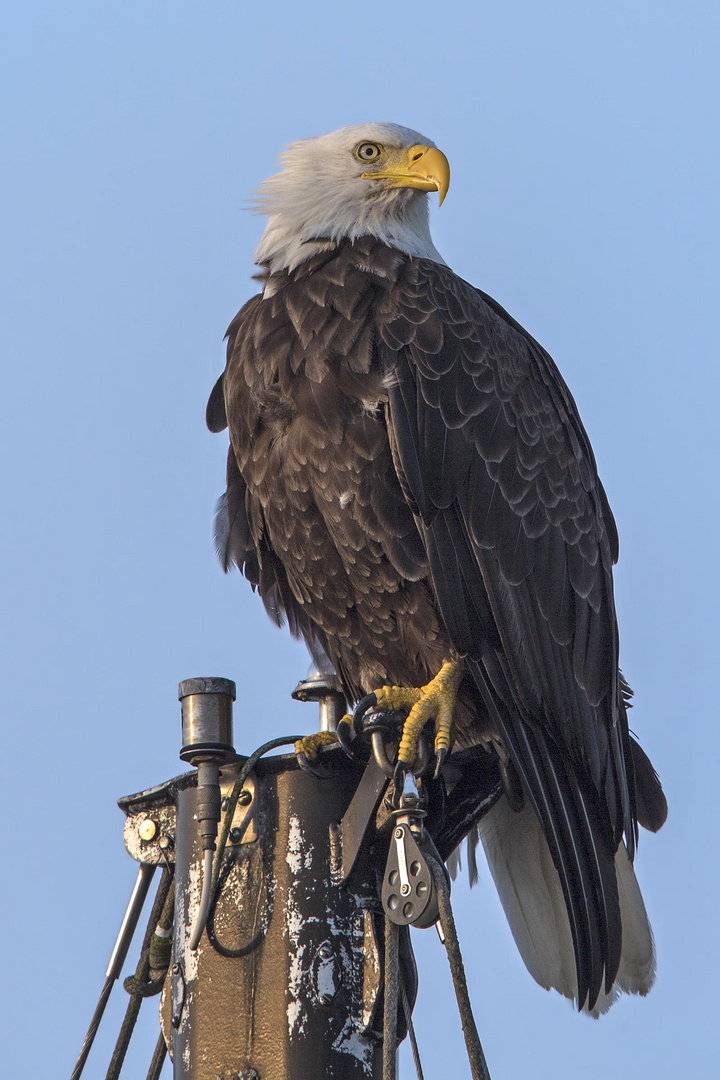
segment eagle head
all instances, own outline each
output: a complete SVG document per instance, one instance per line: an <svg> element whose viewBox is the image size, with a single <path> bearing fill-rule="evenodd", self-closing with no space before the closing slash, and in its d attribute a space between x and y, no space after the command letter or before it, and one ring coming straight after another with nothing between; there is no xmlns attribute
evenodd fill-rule
<svg viewBox="0 0 720 1080"><path fill-rule="evenodd" d="M256 200L257 211L268 216L268 222L255 255L255 261L272 271L291 270L314 254L344 239L370 235L412 256L443 262L430 237L426 192L438 191L441 204L449 188L450 170L447 158L431 141L411 129L387 122L349 126L319 137L301 140L288 146L281 157L282 168L262 184Z"/></svg>

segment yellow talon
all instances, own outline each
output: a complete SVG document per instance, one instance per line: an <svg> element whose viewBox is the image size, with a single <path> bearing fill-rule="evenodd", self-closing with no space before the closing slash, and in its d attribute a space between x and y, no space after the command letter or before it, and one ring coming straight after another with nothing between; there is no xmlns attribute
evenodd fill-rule
<svg viewBox="0 0 720 1080"><path fill-rule="evenodd" d="M454 708L459 684L462 676L462 667L460 663L446 661L437 676L418 692L418 697L405 722L398 757L404 765L413 765L416 756L418 739L428 721L435 716L435 756L444 755L450 748Z"/></svg>
<svg viewBox="0 0 720 1080"><path fill-rule="evenodd" d="M404 709L411 709L422 697L422 688L393 687L385 686L375 692L378 707L389 710L396 711Z"/></svg>
<svg viewBox="0 0 720 1080"><path fill-rule="evenodd" d="M446 661L437 675L426 685L420 688L394 687L384 687L374 692L380 708L391 710L409 709L409 714L404 724L398 758L403 765L411 766L415 762L419 737L429 720L435 717L435 752L437 757L444 757L451 745L453 716L458 687L462 677L462 663Z"/></svg>
<svg viewBox="0 0 720 1080"><path fill-rule="evenodd" d="M296 754L304 754L305 758L309 761L315 760L320 750L328 746L336 744L338 740L336 734L331 731L321 731L297 740L294 747Z"/></svg>

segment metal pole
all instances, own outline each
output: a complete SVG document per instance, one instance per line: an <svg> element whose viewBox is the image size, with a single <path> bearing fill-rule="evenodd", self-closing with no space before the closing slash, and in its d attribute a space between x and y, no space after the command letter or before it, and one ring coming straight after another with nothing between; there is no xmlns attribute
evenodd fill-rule
<svg viewBox="0 0 720 1080"><path fill-rule="evenodd" d="M143 863L139 868L136 880L106 971L106 979L70 1080L79 1080L91 1049L115 982L121 973L156 867Z"/></svg>
<svg viewBox="0 0 720 1080"><path fill-rule="evenodd" d="M217 767L209 785L194 770L119 802L126 815L125 844L146 871L176 862L175 916L172 959L161 1002L161 1021L176 1080L314 1080L382 1080L385 917L379 882L394 888L388 868L399 842L391 843L399 829L406 857L414 838L405 835L405 819L421 817L440 859L445 859L478 818L492 806L503 790L496 758L479 747L456 752L441 779L423 778L424 810L397 810L388 797L386 769L374 759L357 761L338 748L326 750L307 772L293 755L270 757L286 739L272 740L246 759L232 751L232 703L234 684L222 679L197 679L182 683L183 758L198 766L213 759ZM417 974L410 944L408 900L397 923L397 979L389 973L398 990L397 1041L404 1039L417 990ZM341 694L328 672L311 671L295 692L300 700L319 701L326 730L345 709ZM222 822L205 918L197 919L203 891L203 846L208 847L209 822L214 822L218 803ZM414 925L427 925L433 915L418 892ZM192 949L193 927L200 944Z"/></svg>
<svg viewBox="0 0 720 1080"><path fill-rule="evenodd" d="M380 988L382 965L382 919L374 876L360 874L344 889L334 883L329 828L342 818L364 769L339 751L324 754L324 778L299 770L294 756L267 758L258 763L253 786L253 830L229 850L220 880L220 895L196 953L187 946L199 899L198 864L201 854L196 818L196 790L191 788L178 792L177 881L172 998L172 1051L175 1080L212 1080L225 1075L245 1080L316 1080L320 1076L349 1080L378 1080L382 1075ZM225 790L238 771L236 767L223 769L222 783Z"/></svg>

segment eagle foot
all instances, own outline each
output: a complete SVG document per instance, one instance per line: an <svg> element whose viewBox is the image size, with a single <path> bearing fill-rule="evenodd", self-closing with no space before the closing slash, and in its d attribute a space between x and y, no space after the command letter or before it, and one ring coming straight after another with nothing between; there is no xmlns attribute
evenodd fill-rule
<svg viewBox="0 0 720 1080"><path fill-rule="evenodd" d="M428 684L419 688L397 687L384 687L374 692L377 707L386 710L409 710L407 718L404 722L398 755L398 765L406 769L415 765L420 737L427 723L434 718L435 736L434 746L436 758L435 776L439 775L452 743L453 714L459 685L462 677L462 663L454 661L446 661L438 673Z"/></svg>
<svg viewBox="0 0 720 1080"><path fill-rule="evenodd" d="M298 758L298 762L302 767L308 763L316 760L320 752L327 747L337 744L338 740L334 731L320 731L297 740L294 746L295 753Z"/></svg>

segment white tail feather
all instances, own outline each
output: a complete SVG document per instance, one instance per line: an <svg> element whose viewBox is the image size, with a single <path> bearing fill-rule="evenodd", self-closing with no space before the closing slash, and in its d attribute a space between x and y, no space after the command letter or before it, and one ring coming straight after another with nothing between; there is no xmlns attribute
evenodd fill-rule
<svg viewBox="0 0 720 1080"><path fill-rule="evenodd" d="M515 813L504 796L479 823L479 830L489 867L517 947L531 975L546 989L553 988L570 999L578 997L572 937L560 881L538 819L530 807ZM602 995L590 1013L594 1018L607 1011L621 992L647 994L654 980L655 960L652 934L636 877L625 847L621 844L615 859L623 932L623 944L619 972L610 993Z"/></svg>

